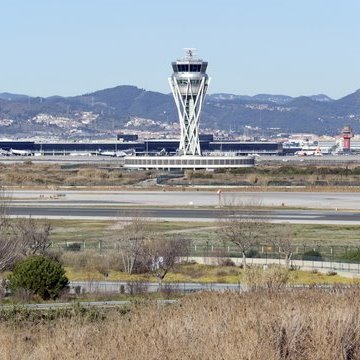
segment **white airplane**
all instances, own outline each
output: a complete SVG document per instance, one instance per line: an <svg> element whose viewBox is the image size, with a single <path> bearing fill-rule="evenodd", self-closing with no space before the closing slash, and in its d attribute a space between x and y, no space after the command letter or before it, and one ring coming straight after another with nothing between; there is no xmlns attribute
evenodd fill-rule
<svg viewBox="0 0 360 360"><path fill-rule="evenodd" d="M100 151L100 155L105 156L109 156L114 157L116 156L116 152L114 151Z"/></svg>
<svg viewBox="0 0 360 360"><path fill-rule="evenodd" d="M295 152L295 155L302 156L321 156L323 155L319 146L315 148L317 149L312 149L302 150Z"/></svg>
<svg viewBox="0 0 360 360"><path fill-rule="evenodd" d="M30 156L32 155L31 151L27 150L20 150L14 149L10 149L10 154L20 156Z"/></svg>
<svg viewBox="0 0 360 360"><path fill-rule="evenodd" d="M159 156L163 156L167 155L166 149L164 147L163 149L159 151L156 155Z"/></svg>
<svg viewBox="0 0 360 360"><path fill-rule="evenodd" d="M91 153L87 152L73 152L68 155L72 156L91 156Z"/></svg>
<svg viewBox="0 0 360 360"><path fill-rule="evenodd" d="M130 155L125 151L117 151L115 156L118 157L124 157L128 155Z"/></svg>
<svg viewBox="0 0 360 360"><path fill-rule="evenodd" d="M133 155L134 153L133 149L129 149L131 150L117 151L102 151L101 150L100 155L104 156L119 157L124 157L128 155Z"/></svg>

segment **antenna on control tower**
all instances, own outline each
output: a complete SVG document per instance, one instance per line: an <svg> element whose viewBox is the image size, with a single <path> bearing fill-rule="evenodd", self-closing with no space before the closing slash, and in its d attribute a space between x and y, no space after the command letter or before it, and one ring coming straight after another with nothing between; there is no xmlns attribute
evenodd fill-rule
<svg viewBox="0 0 360 360"><path fill-rule="evenodd" d="M184 48L186 55L185 59L190 60L191 60L196 57L196 48Z"/></svg>

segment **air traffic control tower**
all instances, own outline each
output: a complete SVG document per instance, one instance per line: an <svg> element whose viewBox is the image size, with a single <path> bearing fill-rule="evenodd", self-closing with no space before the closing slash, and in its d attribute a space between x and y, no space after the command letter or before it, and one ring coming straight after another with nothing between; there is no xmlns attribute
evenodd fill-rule
<svg viewBox="0 0 360 360"><path fill-rule="evenodd" d="M172 62L173 73L169 81L176 105L180 123L181 132L179 148L179 155L201 155L199 136L199 125L201 109L210 80L206 72L208 63L195 56L195 49L185 49L187 55L182 59Z"/></svg>
<svg viewBox="0 0 360 360"><path fill-rule="evenodd" d="M209 78L206 73L208 63L196 57L194 49L187 48L185 57L172 63L173 73L169 80L177 109L179 118L181 131L178 150L176 155L159 154L156 156L153 155L129 156L124 157L124 167L132 169L160 169L162 170L209 169L251 167L255 165L254 157L244 156L239 156L235 153L224 153L220 152L215 154L202 156L199 138L199 124L201 111L205 96L209 83Z"/></svg>

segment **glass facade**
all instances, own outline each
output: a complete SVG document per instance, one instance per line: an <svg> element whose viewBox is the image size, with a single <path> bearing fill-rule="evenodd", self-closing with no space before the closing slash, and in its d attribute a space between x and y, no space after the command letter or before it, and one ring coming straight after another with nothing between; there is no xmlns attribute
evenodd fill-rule
<svg viewBox="0 0 360 360"><path fill-rule="evenodd" d="M35 152L41 151L47 153L63 154L67 152L84 151L91 152L100 151L118 151L134 149L137 153L158 153L164 149L169 154L175 153L179 147L179 140L144 140L146 141L126 142L53 142L42 143L27 141L0 141L0 148L7 150L13 149L24 150ZM234 141L230 142L220 141L213 141L212 135L200 136L200 144L202 151L212 151L235 152L238 154L267 154L282 155L283 151L282 144L274 142L240 142Z"/></svg>

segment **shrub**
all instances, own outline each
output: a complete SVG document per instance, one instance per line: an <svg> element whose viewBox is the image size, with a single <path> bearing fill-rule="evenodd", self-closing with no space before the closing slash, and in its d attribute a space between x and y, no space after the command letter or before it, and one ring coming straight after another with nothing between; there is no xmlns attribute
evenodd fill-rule
<svg viewBox="0 0 360 360"><path fill-rule="evenodd" d="M346 254L341 257L343 260L347 260L359 262L360 260L360 251L358 250L350 250L352 251L348 251L347 254Z"/></svg>
<svg viewBox="0 0 360 360"><path fill-rule="evenodd" d="M70 251L80 251L81 249L81 243L78 243L74 242L76 243L71 243L66 246L65 249L65 250Z"/></svg>
<svg viewBox="0 0 360 360"><path fill-rule="evenodd" d="M259 257L259 252L255 249L250 249L245 253L247 254L245 254L247 258L254 258Z"/></svg>
<svg viewBox="0 0 360 360"><path fill-rule="evenodd" d="M310 250L305 252L304 252L302 257L304 261L305 260L312 260L321 261L322 259L322 255L319 251L315 250Z"/></svg>
<svg viewBox="0 0 360 360"><path fill-rule="evenodd" d="M221 277L228 275L227 274L227 272L223 270L219 270L216 272L216 276Z"/></svg>
<svg viewBox="0 0 360 360"><path fill-rule="evenodd" d="M30 256L18 262L9 277L10 285L11 289L15 291L22 289L26 291L39 296L43 299L56 299L60 294L68 285L68 280L65 275L65 271L61 263L54 259L44 256Z"/></svg>
<svg viewBox="0 0 360 360"><path fill-rule="evenodd" d="M209 179L213 178L213 174L208 172L198 171L192 171L187 173L187 178L191 180L192 179Z"/></svg>
<svg viewBox="0 0 360 360"><path fill-rule="evenodd" d="M329 270L326 274L328 276L333 276L337 275L337 272L333 270Z"/></svg>
<svg viewBox="0 0 360 360"><path fill-rule="evenodd" d="M223 259L222 259L220 264L218 265L222 266L226 266L230 267L235 266L235 264L233 260L229 258L225 258Z"/></svg>

